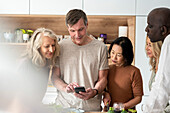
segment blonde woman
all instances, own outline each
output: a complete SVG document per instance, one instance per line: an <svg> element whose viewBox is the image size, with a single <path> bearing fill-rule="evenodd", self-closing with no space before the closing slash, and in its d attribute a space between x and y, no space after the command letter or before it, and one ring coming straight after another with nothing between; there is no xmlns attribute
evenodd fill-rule
<svg viewBox="0 0 170 113"><path fill-rule="evenodd" d="M21 93L25 100L32 102L33 101L40 103L41 103L42 100L46 91L48 82L49 74L50 70L55 66L57 56L59 55L59 46L57 40L57 38L55 34L52 30L43 28L38 28L33 34L29 43L28 42L28 47L26 53L26 54L23 59L22 59L20 64L19 67L20 70L18 71L22 80L22 86Z"/></svg>
<svg viewBox="0 0 170 113"><path fill-rule="evenodd" d="M146 37L146 44L145 48L147 56L150 58L149 63L151 66L152 73L149 81L149 89L151 92L152 84L155 80L155 76L158 68L159 58L161 50L162 42L163 41L160 41L152 43L148 37Z"/></svg>

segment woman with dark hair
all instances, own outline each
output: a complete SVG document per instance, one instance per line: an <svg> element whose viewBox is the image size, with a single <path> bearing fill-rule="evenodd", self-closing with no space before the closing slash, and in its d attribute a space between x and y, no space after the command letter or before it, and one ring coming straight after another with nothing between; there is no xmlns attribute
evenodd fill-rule
<svg viewBox="0 0 170 113"><path fill-rule="evenodd" d="M108 80L107 89L104 95L103 101L105 106L106 106L108 102L112 108L114 103L122 103L125 110L130 109L135 109L135 106L139 103L141 102L143 93L143 86L142 79L140 71L137 67L131 65L131 64L133 60L133 47L131 41L126 37L119 37L111 43L111 45L109 49L109 53L112 61L112 63L109 67Z"/></svg>

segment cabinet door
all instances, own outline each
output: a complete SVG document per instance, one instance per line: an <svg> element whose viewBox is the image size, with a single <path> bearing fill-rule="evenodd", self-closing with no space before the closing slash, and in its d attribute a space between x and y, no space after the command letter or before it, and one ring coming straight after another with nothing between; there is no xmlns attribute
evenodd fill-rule
<svg viewBox="0 0 170 113"><path fill-rule="evenodd" d="M149 96L148 95L144 95L142 98L142 99L141 103L137 104L136 107L137 113L143 113L143 104L145 104L146 103Z"/></svg>
<svg viewBox="0 0 170 113"><path fill-rule="evenodd" d="M136 66L140 69L143 81L143 85L144 93L145 95L149 95L149 91L148 84L151 74L150 68L151 68L149 64L149 59L146 55L145 48L146 39L146 35L145 28L147 24L147 18L146 16L144 17L136 17L136 35L135 42L136 40L135 45L136 45L135 48L135 66Z"/></svg>
<svg viewBox="0 0 170 113"><path fill-rule="evenodd" d="M30 0L30 14L47 14L56 15L54 14L60 15L64 15L71 9L75 8L82 9L82 0L49 0L51 1L47 0L43 0L45 1L39 0Z"/></svg>
<svg viewBox="0 0 170 113"><path fill-rule="evenodd" d="M149 12L153 9L159 7L166 7L170 8L170 0L137 0L137 1L136 5L137 3L136 8L136 15L148 15Z"/></svg>
<svg viewBox="0 0 170 113"><path fill-rule="evenodd" d="M29 0L0 0L0 14L29 14Z"/></svg>
<svg viewBox="0 0 170 113"><path fill-rule="evenodd" d="M85 12L89 15L135 15L135 0L84 0L84 8Z"/></svg>

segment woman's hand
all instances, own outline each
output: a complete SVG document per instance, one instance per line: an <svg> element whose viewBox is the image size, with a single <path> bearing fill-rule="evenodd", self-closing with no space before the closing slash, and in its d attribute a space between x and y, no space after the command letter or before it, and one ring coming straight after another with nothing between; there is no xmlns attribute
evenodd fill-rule
<svg viewBox="0 0 170 113"><path fill-rule="evenodd" d="M111 99L110 94L107 92L106 92L102 95L104 96L103 99L104 104L106 107L108 103L110 106Z"/></svg>

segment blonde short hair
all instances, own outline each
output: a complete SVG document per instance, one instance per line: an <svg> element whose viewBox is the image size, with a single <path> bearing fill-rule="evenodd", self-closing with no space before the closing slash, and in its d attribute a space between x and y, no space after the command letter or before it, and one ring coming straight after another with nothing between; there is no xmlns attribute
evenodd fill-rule
<svg viewBox="0 0 170 113"><path fill-rule="evenodd" d="M27 50L27 54L30 59L31 59L33 64L39 67L43 67L47 65L53 66L55 65L57 56L59 56L59 47L56 35L52 30L44 28L38 28L33 34L29 42L28 43ZM39 50L42 45L42 37L45 37L43 36L47 36L55 40L55 50L53 58L48 60L44 57L41 55Z"/></svg>

